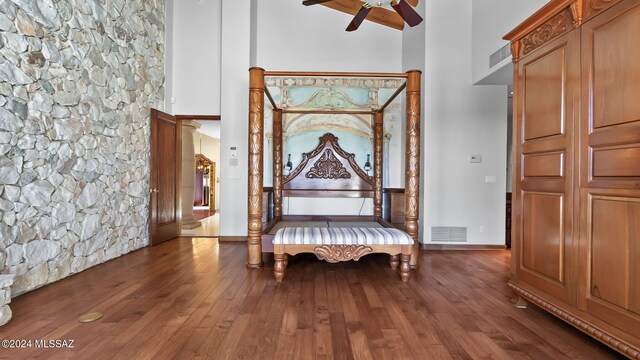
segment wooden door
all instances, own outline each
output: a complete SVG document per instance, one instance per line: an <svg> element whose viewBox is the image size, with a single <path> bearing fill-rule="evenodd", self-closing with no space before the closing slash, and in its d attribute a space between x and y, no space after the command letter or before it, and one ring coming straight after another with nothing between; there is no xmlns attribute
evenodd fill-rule
<svg viewBox="0 0 640 360"><path fill-rule="evenodd" d="M150 188L151 192L150 211L150 227L151 245L155 245L179 236L181 220L180 192L181 180L181 135L180 126L175 117L151 108L151 136L150 143L151 151Z"/></svg>
<svg viewBox="0 0 640 360"><path fill-rule="evenodd" d="M516 282L542 291L569 304L575 304L575 289L572 276L573 252L573 176L574 116L579 93L579 31L571 31L532 51L517 63L516 80L517 91L514 141L515 155L513 204L514 230L513 258ZM566 29L572 29L568 23Z"/></svg>
<svg viewBox="0 0 640 360"><path fill-rule="evenodd" d="M582 203L581 230L581 266L584 277L581 282L579 306L593 315L635 336L640 337L640 62L640 0L621 2L583 25L582 32L582 63L583 73L581 127L581 199Z"/></svg>

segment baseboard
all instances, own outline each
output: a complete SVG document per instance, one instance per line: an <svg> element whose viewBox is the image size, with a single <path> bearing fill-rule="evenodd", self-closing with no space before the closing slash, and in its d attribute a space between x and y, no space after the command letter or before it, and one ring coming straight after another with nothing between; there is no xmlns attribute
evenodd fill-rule
<svg viewBox="0 0 640 360"><path fill-rule="evenodd" d="M247 237L245 236L219 236L218 239L219 242L245 242L247 241Z"/></svg>
<svg viewBox="0 0 640 360"><path fill-rule="evenodd" d="M506 249L506 245L485 245L463 244L422 244L421 246L422 250L431 250L435 251L442 250L502 250Z"/></svg>

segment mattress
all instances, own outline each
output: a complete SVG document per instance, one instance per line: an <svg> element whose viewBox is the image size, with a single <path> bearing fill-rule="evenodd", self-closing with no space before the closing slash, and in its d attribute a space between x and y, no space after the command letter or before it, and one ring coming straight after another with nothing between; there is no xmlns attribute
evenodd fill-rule
<svg viewBox="0 0 640 360"><path fill-rule="evenodd" d="M391 228L367 228L359 227L323 228L315 227L311 228L307 227L289 227L278 230L273 240L273 244L308 245L409 245L413 244L412 238L406 233L397 229Z"/></svg>

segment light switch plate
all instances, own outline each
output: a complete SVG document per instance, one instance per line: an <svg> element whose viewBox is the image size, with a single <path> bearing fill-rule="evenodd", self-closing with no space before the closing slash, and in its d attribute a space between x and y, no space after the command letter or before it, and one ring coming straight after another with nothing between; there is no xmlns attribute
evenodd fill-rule
<svg viewBox="0 0 640 360"><path fill-rule="evenodd" d="M480 155L471 155L469 159L469 162L472 163L481 163L482 161L482 156Z"/></svg>
<svg viewBox="0 0 640 360"><path fill-rule="evenodd" d="M485 182L488 183L495 183L497 179L496 180L496 176L485 176Z"/></svg>

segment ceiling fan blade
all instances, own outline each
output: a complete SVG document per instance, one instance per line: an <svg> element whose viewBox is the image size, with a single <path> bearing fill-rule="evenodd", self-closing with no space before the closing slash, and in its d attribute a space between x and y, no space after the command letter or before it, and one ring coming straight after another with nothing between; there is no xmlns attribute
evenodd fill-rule
<svg viewBox="0 0 640 360"><path fill-rule="evenodd" d="M333 0L306 0L301 3L306 6L308 6L328 2Z"/></svg>
<svg viewBox="0 0 640 360"><path fill-rule="evenodd" d="M401 0L397 1L392 1L391 5L395 11L399 14L410 27L413 27L419 24L423 21L423 18L414 10L412 6L408 4L405 0Z"/></svg>
<svg viewBox="0 0 640 360"><path fill-rule="evenodd" d="M357 13L354 17L353 19L346 29L346 31L352 31L357 30L366 17L369 12L370 12L371 8L371 6L365 3L362 7Z"/></svg>

